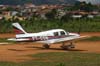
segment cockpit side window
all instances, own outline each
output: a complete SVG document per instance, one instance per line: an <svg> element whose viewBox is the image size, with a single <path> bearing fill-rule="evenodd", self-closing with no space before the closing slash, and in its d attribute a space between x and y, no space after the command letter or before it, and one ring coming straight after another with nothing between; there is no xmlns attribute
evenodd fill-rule
<svg viewBox="0 0 100 66"><path fill-rule="evenodd" d="M63 31L60 32L61 35L65 35L65 32Z"/></svg>
<svg viewBox="0 0 100 66"><path fill-rule="evenodd" d="M54 36L59 36L59 33L58 32L54 32Z"/></svg>
<svg viewBox="0 0 100 66"><path fill-rule="evenodd" d="M67 32L67 35L69 35L69 32Z"/></svg>

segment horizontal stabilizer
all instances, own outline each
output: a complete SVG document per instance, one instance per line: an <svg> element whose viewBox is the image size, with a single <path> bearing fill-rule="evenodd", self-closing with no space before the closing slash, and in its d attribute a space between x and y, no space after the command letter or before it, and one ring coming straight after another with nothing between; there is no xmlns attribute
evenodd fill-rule
<svg viewBox="0 0 100 66"><path fill-rule="evenodd" d="M7 39L10 41L29 41L30 39L25 38L19 39L13 38Z"/></svg>

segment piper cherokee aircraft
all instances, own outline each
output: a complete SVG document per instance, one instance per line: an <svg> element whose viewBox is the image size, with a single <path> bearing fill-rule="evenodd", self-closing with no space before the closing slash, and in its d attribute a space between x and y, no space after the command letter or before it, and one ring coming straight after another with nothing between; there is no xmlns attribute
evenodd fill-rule
<svg viewBox="0 0 100 66"><path fill-rule="evenodd" d="M62 44L61 48L64 49L68 49L75 48L75 45L73 44L73 40L79 39L85 37L83 36L78 35L80 34L75 33L71 33L64 31L66 30L60 29L55 29L41 32L35 33L28 33L23 29L19 23L14 23L12 24L14 29L14 30L16 33L16 37L14 38L9 38L8 40L12 41L23 42L25 41L26 43L27 41L38 42L43 43L43 47L46 48L50 48L50 45L56 43L62 43ZM70 43L66 45L65 43L68 42Z"/></svg>

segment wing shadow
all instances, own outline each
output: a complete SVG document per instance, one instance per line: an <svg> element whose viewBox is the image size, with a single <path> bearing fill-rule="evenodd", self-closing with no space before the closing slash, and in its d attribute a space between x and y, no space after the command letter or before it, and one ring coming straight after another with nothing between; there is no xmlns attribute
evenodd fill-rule
<svg viewBox="0 0 100 66"><path fill-rule="evenodd" d="M25 50L13 49L9 49L7 50L14 51L25 51Z"/></svg>
<svg viewBox="0 0 100 66"><path fill-rule="evenodd" d="M87 51L87 50L75 49L64 50L61 48L51 48L47 49L42 47L33 46L29 46L25 48L36 48L40 50L57 50L70 51Z"/></svg>

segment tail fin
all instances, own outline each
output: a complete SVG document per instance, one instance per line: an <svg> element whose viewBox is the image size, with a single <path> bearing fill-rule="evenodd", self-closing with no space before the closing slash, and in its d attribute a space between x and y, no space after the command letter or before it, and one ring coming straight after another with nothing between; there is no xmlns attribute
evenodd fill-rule
<svg viewBox="0 0 100 66"><path fill-rule="evenodd" d="M25 34L28 33L24 31L24 30L19 23L14 23L12 24L14 29L14 30L16 34Z"/></svg>

